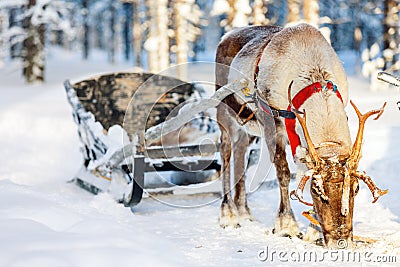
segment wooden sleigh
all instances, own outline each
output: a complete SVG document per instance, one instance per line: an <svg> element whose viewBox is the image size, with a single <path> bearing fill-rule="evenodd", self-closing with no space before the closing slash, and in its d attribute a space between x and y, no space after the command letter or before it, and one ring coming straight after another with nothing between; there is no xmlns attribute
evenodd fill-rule
<svg viewBox="0 0 400 267"><path fill-rule="evenodd" d="M219 194L221 186L216 184L218 180L213 182L210 177L216 177L221 168L219 157L219 143L211 143L189 144L172 146L148 145L152 141L159 139L162 135L167 134L187 124L192 116L215 106L224 98L235 91L228 88L221 90L209 99L202 99L203 91L199 86L170 77L145 73L112 73L95 77L72 84L67 80L64 84L69 102L73 111L73 116L78 128L78 133L81 144L81 149L84 159L83 164L73 180L79 186L95 194L102 192L108 192L118 201L129 207L137 205L141 200L144 192L148 194L184 192L186 194L196 194L200 192ZM159 187L145 188L145 173L172 171L182 173L191 179L185 183L189 184L202 182L202 189L168 183ZM259 149L257 145L249 152L248 161L248 167L258 161ZM189 112L182 112L176 116L182 108L182 104L189 99L193 100ZM216 123L210 121L214 130L218 131ZM209 124L207 130L202 129L206 135L210 130ZM203 175L207 172L217 174Z"/></svg>

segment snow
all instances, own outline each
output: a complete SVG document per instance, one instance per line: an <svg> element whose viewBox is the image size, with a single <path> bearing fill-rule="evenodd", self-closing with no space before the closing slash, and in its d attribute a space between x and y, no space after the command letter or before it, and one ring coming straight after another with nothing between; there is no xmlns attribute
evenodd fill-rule
<svg viewBox="0 0 400 267"><path fill-rule="evenodd" d="M326 250L295 238L291 239L276 236L271 233L279 200L279 189L262 186L249 194L249 205L257 221L244 223L240 229L221 229L218 224L220 199L212 194L192 196L180 195L145 198L133 211L115 202L109 194L92 195L68 182L78 170L82 163L77 132L63 86L63 81L68 78L74 82L100 73L129 70L129 65L108 65L104 54L97 53L88 61L81 61L79 55L52 48L49 57L46 76L49 81L43 85L28 86L23 83L18 64L8 61L0 71L0 230L0 266L188 266L234 266L285 265L295 263L276 256L272 262L271 256L263 262L257 258L265 251L306 253L314 250L320 257ZM394 256L400 261L400 190L398 181L400 153L400 114L396 104L400 97L398 89L376 92L368 91L369 83L361 78L350 77L350 97L358 106L361 112L380 107L384 101L388 102L385 112L378 121L369 120L366 125L362 162L359 169L367 171L381 189L389 188L389 192L373 205L371 194L364 184L360 183L360 191L356 199L354 219L354 233L359 236L377 239L376 243L358 247L354 252L361 253L372 252L374 257L379 255ZM309 225L300 213L308 207L291 200L296 217L303 232ZM358 125L354 111L348 106L349 123L354 140ZM324 264L343 265L339 259L325 258ZM301 266L318 265L322 263L299 261ZM364 265L378 267L381 263L364 261ZM344 260L345 265L353 266L354 262ZM293 181L290 186L292 191L298 185ZM267 179L272 179L275 173L271 170ZM267 171L271 165L267 162L263 166ZM309 193L304 193L305 200L310 199ZM209 75L212 71L204 70L204 74Z"/></svg>
<svg viewBox="0 0 400 267"><path fill-rule="evenodd" d="M0 4L0 8L12 7L17 6L25 5L27 2L27 0L2 0Z"/></svg>

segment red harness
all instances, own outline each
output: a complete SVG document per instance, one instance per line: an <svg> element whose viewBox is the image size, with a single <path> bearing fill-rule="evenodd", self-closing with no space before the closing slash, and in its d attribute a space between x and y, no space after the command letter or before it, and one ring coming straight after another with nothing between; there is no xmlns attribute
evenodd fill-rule
<svg viewBox="0 0 400 267"><path fill-rule="evenodd" d="M332 90L337 96L343 104L343 100L339 91L336 86L330 81L328 81L326 87L321 85L321 83L317 82L308 86L304 88L296 94L292 100L293 108L298 109L303 105L305 101L315 93L321 92L323 90ZM285 118L285 124L287 133L293 156L295 156L296 152L296 148L300 145L300 139L295 129L296 121L295 119ZM288 111L292 110L290 104L287 109Z"/></svg>
<svg viewBox="0 0 400 267"><path fill-rule="evenodd" d="M291 106L289 105L286 110L279 110L272 107L260 97L257 92L258 88L258 84L259 64L261 59L262 53L260 53L257 59L256 65L254 73L254 86L256 93L254 94L256 102L261 109L266 113L276 118L281 117L285 118L285 124L288 137L292 152L293 158L296 154L296 148L301 145L300 138L295 129L296 121L296 117L292 110ZM304 88L296 94L292 100L293 108L298 109L303 105L305 101L315 93L320 92L324 90L332 90L343 103L343 100L337 86L330 81L327 81L327 86L322 86L320 82L314 83Z"/></svg>

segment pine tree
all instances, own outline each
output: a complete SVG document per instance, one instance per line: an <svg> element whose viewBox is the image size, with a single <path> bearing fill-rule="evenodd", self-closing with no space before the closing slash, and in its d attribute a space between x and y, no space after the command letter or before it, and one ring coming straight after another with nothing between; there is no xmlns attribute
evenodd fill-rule
<svg viewBox="0 0 400 267"><path fill-rule="evenodd" d="M187 63L188 57L188 52L189 50L187 40L185 36L187 29L187 22L185 19L183 12L185 4L185 0L176 0L174 4L174 26L175 30L174 34L175 38L175 44L176 62L178 66L178 77L182 79L186 78L187 74L186 66L181 64Z"/></svg>
<svg viewBox="0 0 400 267"><path fill-rule="evenodd" d="M287 17L287 23L294 23L300 21L300 11L301 5L300 7L301 0L287 0L287 10L288 8Z"/></svg>
<svg viewBox="0 0 400 267"><path fill-rule="evenodd" d="M318 27L319 15L319 5L318 0L303 0L304 19L305 21L306 22L316 27Z"/></svg>
<svg viewBox="0 0 400 267"><path fill-rule="evenodd" d="M170 44L169 46L168 26L169 16L167 7L168 3L168 0L158 0L156 11L155 23L156 25L157 32L158 50L157 48L158 56L158 71L162 71L169 67L170 62L169 57L170 52L169 50Z"/></svg>
<svg viewBox="0 0 400 267"><path fill-rule="evenodd" d="M143 36L143 32L140 20L140 10L139 12L140 4L140 0L133 0L132 4L133 12L133 27L132 25L133 31L133 43L135 55L135 64L138 68L142 66L142 59L141 59Z"/></svg>
<svg viewBox="0 0 400 267"><path fill-rule="evenodd" d="M83 50L82 48L83 54L83 59L87 60L88 59L90 46L89 39L90 34L89 19L89 0L82 0L82 8L81 13L82 11L83 25Z"/></svg>
<svg viewBox="0 0 400 267"><path fill-rule="evenodd" d="M131 46L132 36L131 32L132 20L132 6L133 6L132 2L129 2L123 1L124 20L123 25L123 37L124 53L124 57L126 61L129 61L131 53Z"/></svg>
<svg viewBox="0 0 400 267"><path fill-rule="evenodd" d="M3 53L4 41L1 37L5 31L5 23L7 19L6 13L2 10L0 8L0 69L3 65Z"/></svg>
<svg viewBox="0 0 400 267"><path fill-rule="evenodd" d="M144 44L144 47L147 52L148 58L148 68L150 72L157 73L159 70L158 61L157 63L158 57L158 39L157 37L158 33L157 26L155 22L155 19L157 15L156 10L157 4L158 6L157 0L146 0L147 19L148 23L148 31L147 38Z"/></svg>
<svg viewBox="0 0 400 267"><path fill-rule="evenodd" d="M230 11L228 14L228 27L232 28L246 26L249 24L249 20L250 16L252 10L249 4L249 0L228 0L229 5L230 7Z"/></svg>
<svg viewBox="0 0 400 267"><path fill-rule="evenodd" d="M44 81L45 61L44 47L45 45L45 25L39 21L34 21L35 17L31 14L24 18L24 28L26 32L26 37L23 43L23 60L24 64L23 69L23 75L27 83L42 82ZM29 14L29 10L35 8L36 0L29 0L26 9Z"/></svg>
<svg viewBox="0 0 400 267"><path fill-rule="evenodd" d="M115 30L116 24L116 19L117 21L116 14L116 3L119 3L112 0L108 3L109 23L109 36L110 36L108 44L109 47L108 52L109 56L109 60L111 63L115 63L116 45L116 28Z"/></svg>
<svg viewBox="0 0 400 267"><path fill-rule="evenodd" d="M169 66L169 47L168 24L169 19L170 15L167 8L168 2L167 0L148 0L146 1L148 24L148 36L146 41L144 45L147 51L148 55L149 70L152 72L157 73L165 69Z"/></svg>
<svg viewBox="0 0 400 267"><path fill-rule="evenodd" d="M252 21L253 25L264 25L268 23L268 20L265 15L267 12L267 7L264 0L254 0L253 3Z"/></svg>
<svg viewBox="0 0 400 267"><path fill-rule="evenodd" d="M44 82L45 64L45 51L46 29L50 34L60 30L69 37L75 32L72 27L70 19L74 4L63 0L26 0L22 1L2 0L0 7L8 11L9 17L7 28L0 38L6 42L5 47L10 49L11 58L21 58L23 62L22 67L22 75L27 83Z"/></svg>
<svg viewBox="0 0 400 267"><path fill-rule="evenodd" d="M192 43L196 41L197 36L201 34L201 30L198 26L201 22L202 13L198 6L195 4L194 0L175 0L173 7L174 10L173 15L173 20L174 36L175 44L171 50L176 53L176 62L178 65L178 77L182 79L187 79L187 65L184 63L187 63L189 58L189 54L194 53L191 49Z"/></svg>
<svg viewBox="0 0 400 267"><path fill-rule="evenodd" d="M384 10L385 16L384 31L383 54L384 59L385 63L384 69L387 70L391 69L392 71L397 72L399 71L399 67L396 63L399 58L398 50L399 44L399 13L400 3L395 0L385 0L385 5Z"/></svg>
<svg viewBox="0 0 400 267"><path fill-rule="evenodd" d="M212 16L219 16L222 18L220 24L226 32L236 27L240 27L248 25L251 19L252 8L250 7L249 0L215 0L211 13ZM259 5L259 3L256 4Z"/></svg>

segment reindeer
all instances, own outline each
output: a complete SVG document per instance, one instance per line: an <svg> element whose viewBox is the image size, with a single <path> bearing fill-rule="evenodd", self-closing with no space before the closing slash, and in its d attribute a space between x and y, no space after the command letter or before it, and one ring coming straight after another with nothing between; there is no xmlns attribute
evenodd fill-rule
<svg viewBox="0 0 400 267"><path fill-rule="evenodd" d="M317 29L307 24L302 24L285 28L274 26L252 26L235 29L224 36L218 46L216 54L216 90L225 85L237 83L239 74L251 81L245 89L250 91L254 102L245 100L242 94L229 95L217 108L217 118L221 131L221 145L223 193L219 222L222 227L232 226L239 227L241 220L254 220L247 203L245 188L245 165L244 160L246 148L255 137L264 135L271 157L276 169L280 190L280 202L273 232L278 235L302 237L290 205L289 194L290 171L286 157L285 148L289 141L295 161L298 165L297 177L300 181L296 190L291 193L291 198L296 198L302 203L313 206L320 224L325 245L329 247L337 247L338 240L343 240L351 246L353 238L352 223L354 199L358 191L358 180L364 181L372 192L375 201L388 190L381 191L366 173L356 171L360 160L364 126L368 117L377 114L377 118L383 113L383 108L362 114L355 105L351 102L359 118L359 127L356 139L352 146L345 108L348 101L348 87L346 75L339 59L331 46ZM309 203L304 200L302 194L304 187L308 180L312 180L310 188L313 203ZM231 154L234 158L234 180L235 196L231 196L230 171ZM271 123L265 123L266 118L272 118L276 128L271 130Z"/></svg>

